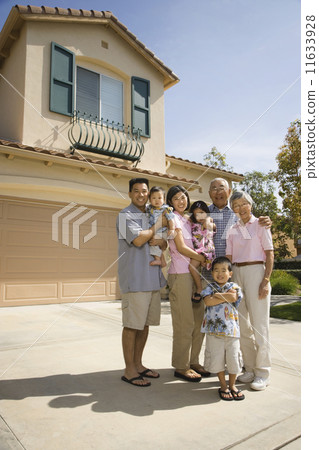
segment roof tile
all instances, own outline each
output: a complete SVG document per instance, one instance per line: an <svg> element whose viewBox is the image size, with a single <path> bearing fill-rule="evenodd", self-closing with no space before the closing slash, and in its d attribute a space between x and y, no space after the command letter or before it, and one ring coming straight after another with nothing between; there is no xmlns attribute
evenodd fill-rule
<svg viewBox="0 0 319 450"><path fill-rule="evenodd" d="M75 9L71 8L67 9L69 10L69 14L72 16L78 17L82 15L81 14L80 10Z"/></svg>
<svg viewBox="0 0 319 450"><path fill-rule="evenodd" d="M44 6L42 8L44 14L56 14L56 9L54 7Z"/></svg>
<svg viewBox="0 0 319 450"><path fill-rule="evenodd" d="M25 5L16 5L16 7L20 13L29 13L30 11L29 12L29 7Z"/></svg>
<svg viewBox="0 0 319 450"><path fill-rule="evenodd" d="M42 14L42 7L30 5L29 6L30 11L34 14Z"/></svg>
<svg viewBox="0 0 319 450"><path fill-rule="evenodd" d="M201 166L207 168L215 169L229 174L234 174L239 176L243 176L243 174L238 173L217 168L200 163L186 159L183 159L178 157L167 155L166 156L168 157L176 160L193 164Z"/></svg>
<svg viewBox="0 0 319 450"><path fill-rule="evenodd" d="M109 11L103 11L105 18L108 19L112 18L112 13ZM114 15L113 17L115 17Z"/></svg>
<svg viewBox="0 0 319 450"><path fill-rule="evenodd" d="M56 157L70 159L78 161L85 161L91 164L98 164L103 166L108 167L140 173L161 177L164 179L176 180L176 182L182 182L191 183L195 185L199 186L198 181L181 177L176 176L168 173L164 173L156 172L150 170L127 166L123 164L118 164L113 162L109 162L105 160L97 159L93 159L88 157L84 157L80 154L74 154L64 153L59 151L44 149L38 147L34 147L15 142L0 139L0 145L10 148L18 148L24 150L31 151L42 154L47 155L51 155Z"/></svg>
<svg viewBox="0 0 319 450"><path fill-rule="evenodd" d="M64 15L66 16L70 14L70 11L68 9L64 8L56 7L56 10L59 15Z"/></svg>
<svg viewBox="0 0 319 450"><path fill-rule="evenodd" d="M92 16L92 12L88 10L80 9L80 12L81 10L83 16L86 17L90 17Z"/></svg>
<svg viewBox="0 0 319 450"><path fill-rule="evenodd" d="M104 17L103 11L91 10L94 17L101 18L99 17Z"/></svg>
<svg viewBox="0 0 319 450"><path fill-rule="evenodd" d="M169 68L164 64L162 60L155 56L155 54L149 49L132 33L128 29L123 23L118 20L118 18L109 11L103 11L79 9L43 6L23 5L14 5L20 14L24 15L29 14L58 16L78 18L84 18L91 19L98 18L102 19L104 18L109 20L115 24L125 32L129 38L130 38L144 51L153 59L155 63L160 65L165 71L167 73L170 80L165 84L167 87L179 81L177 75Z"/></svg>

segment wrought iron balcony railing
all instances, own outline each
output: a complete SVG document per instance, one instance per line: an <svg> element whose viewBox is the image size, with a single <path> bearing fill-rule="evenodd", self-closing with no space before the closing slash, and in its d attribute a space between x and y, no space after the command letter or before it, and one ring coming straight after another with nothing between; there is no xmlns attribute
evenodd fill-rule
<svg viewBox="0 0 319 450"><path fill-rule="evenodd" d="M144 146L140 136L141 129L132 129L132 127L102 119L88 115L75 111L71 120L71 125L68 134L73 149L79 149L92 152L114 157L139 162L144 152Z"/></svg>

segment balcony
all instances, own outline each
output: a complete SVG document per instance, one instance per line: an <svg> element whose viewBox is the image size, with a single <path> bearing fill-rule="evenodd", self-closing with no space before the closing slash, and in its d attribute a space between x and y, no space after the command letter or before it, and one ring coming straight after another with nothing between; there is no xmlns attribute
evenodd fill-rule
<svg viewBox="0 0 319 450"><path fill-rule="evenodd" d="M139 162L144 152L144 146L140 136L141 129L133 129L129 126L123 124L111 122L107 120L101 119L75 111L71 120L71 125L68 134L69 140L73 149L78 149L113 157L132 161Z"/></svg>

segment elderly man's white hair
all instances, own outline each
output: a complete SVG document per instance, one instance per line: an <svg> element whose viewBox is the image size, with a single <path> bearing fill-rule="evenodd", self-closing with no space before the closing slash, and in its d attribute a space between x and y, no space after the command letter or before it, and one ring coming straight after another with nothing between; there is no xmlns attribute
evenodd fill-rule
<svg viewBox="0 0 319 450"><path fill-rule="evenodd" d="M225 182L229 190L230 188L229 183L226 179L219 177L220 178L215 178L211 181L210 186L210 190L212 185L215 181L221 181Z"/></svg>

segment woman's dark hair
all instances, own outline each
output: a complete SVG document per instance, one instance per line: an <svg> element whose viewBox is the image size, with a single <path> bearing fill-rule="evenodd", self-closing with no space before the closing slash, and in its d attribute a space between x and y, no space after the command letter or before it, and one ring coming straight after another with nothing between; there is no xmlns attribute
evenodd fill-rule
<svg viewBox="0 0 319 450"><path fill-rule="evenodd" d="M146 184L148 188L149 187L149 183L148 179L144 178L134 178L130 180L129 181L129 192L132 192L132 189L135 184Z"/></svg>
<svg viewBox="0 0 319 450"><path fill-rule="evenodd" d="M207 205L204 201L198 200L193 203L190 209L191 217L190 215L190 220L194 223L198 223L194 214L194 210L198 208L202 210L208 214L209 216L210 212L210 211Z"/></svg>
<svg viewBox="0 0 319 450"><path fill-rule="evenodd" d="M173 186L168 190L166 198L166 201L169 206L173 207L172 202L172 198L177 194L180 192L182 192L187 198L187 205L186 210L188 210L190 206L190 201L189 196L187 191L184 187L180 185L175 185L177 186Z"/></svg>
<svg viewBox="0 0 319 450"><path fill-rule="evenodd" d="M215 259L212 264L211 271L213 271L215 265L218 264L227 264L228 270L231 271L232 271L232 264L230 260L224 256L220 256Z"/></svg>

